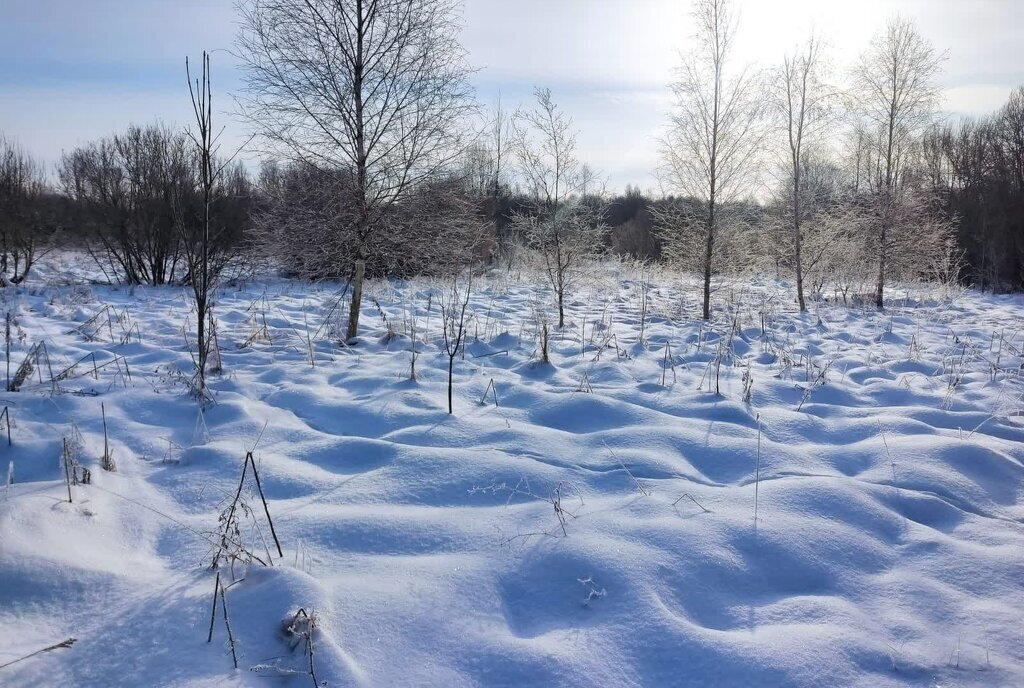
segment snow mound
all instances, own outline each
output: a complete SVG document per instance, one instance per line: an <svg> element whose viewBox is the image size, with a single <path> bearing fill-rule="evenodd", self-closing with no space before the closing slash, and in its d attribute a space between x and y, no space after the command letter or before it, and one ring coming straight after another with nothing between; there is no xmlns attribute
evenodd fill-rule
<svg viewBox="0 0 1024 688"><path fill-rule="evenodd" d="M822 303L806 316L778 306L791 300L769 280L747 288L708 325L694 319L692 292L675 278L656 285L642 331L635 277L594 284L573 299L564 330L549 326L551 363L540 363L537 303L545 288L491 274L471 303L470 342L455 362L455 414L447 415L447 358L438 346L440 321L430 284L371 283L359 345L345 348L324 335L310 347L304 332L319 328L338 296L335 286L264 280L220 292L216 304L223 373L212 381L216 401L201 418L186 386L192 361L181 332L190 308L180 288L50 287L21 292L10 303L19 335L12 358L17 364L37 341L49 352L20 392L3 395L11 419L13 484L0 488L0 666L73 636L78 642L0 667L2 685L137 686L309 685L309 642L317 679L331 685L991 686L1024 684L1024 651L1019 632L1024 607L1024 427L1021 423L1024 299L964 293L953 299L913 286L885 314ZM252 483L244 488L243 544L267 564L220 568L239 667L235 671L220 609L208 644L219 514L234 495L251 449L284 557L278 555ZM90 484L65 485L64 439L74 465L90 469ZM103 472L104 418L117 472ZM416 343L409 338L408 314L417 313ZM408 380L413 349L418 379Z"/></svg>

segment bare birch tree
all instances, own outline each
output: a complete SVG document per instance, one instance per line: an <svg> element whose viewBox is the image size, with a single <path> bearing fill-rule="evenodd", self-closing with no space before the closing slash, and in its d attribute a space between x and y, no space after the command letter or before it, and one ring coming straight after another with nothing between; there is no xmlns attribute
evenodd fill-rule
<svg viewBox="0 0 1024 688"><path fill-rule="evenodd" d="M186 57L186 74L196 128L186 132L193 148L192 157L197 197L195 204L182 204L178 209L182 246L188 270L188 280L192 290L196 308L197 327L196 378L195 391L201 405L206 402L206 376L215 328L212 298L227 260L230 243L226 240L230 230L225 221L223 200L232 184L224 184L225 171L232 159L218 160L218 133L214 130L210 63L209 54L203 51L201 73L194 81L189 62Z"/></svg>
<svg viewBox="0 0 1024 688"><path fill-rule="evenodd" d="M803 241L802 221L809 210L804 202L805 194L802 174L810 156L815 156L825 129L835 120L837 101L833 89L826 83L821 42L812 35L805 45L797 51L785 57L775 76L772 103L786 136L787 187L798 303L801 312L806 311L804 288Z"/></svg>
<svg viewBox="0 0 1024 688"><path fill-rule="evenodd" d="M699 202L695 217L687 218L703 228L703 319L710 319L710 299L716 236L720 224L722 206L753 190L749 187L756 167L754 158L764 134L760 122L763 108L754 91L756 78L746 70L731 71L731 62L737 25L729 0L697 0L692 15L696 24L696 48L684 58L672 88L676 103L670 118L669 130L662 141L662 165L658 173L663 187L671 193L694 198Z"/></svg>
<svg viewBox="0 0 1024 688"><path fill-rule="evenodd" d="M888 268L887 261L894 221L902 214L894 207L899 201L897 195L905 163L915 138L931 121L940 97L936 81L945 57L936 52L928 40L921 36L912 22L897 17L890 21L883 32L875 38L855 68L853 76L863 114L876 130L879 191L877 200L881 204L876 238L877 260L877 279L875 287L875 301L878 308L883 308L884 287Z"/></svg>
<svg viewBox="0 0 1024 688"><path fill-rule="evenodd" d="M459 22L454 0L241 0L242 28L237 44L245 69L242 109L257 135L282 159L340 170L350 179L339 192L353 195L347 199L355 225L354 276L347 339L357 335L365 258L373 252L375 235L381 231L381 218L393 204L461 158L466 142L462 124L473 108L464 51L458 42Z"/></svg>
<svg viewBox="0 0 1024 688"><path fill-rule="evenodd" d="M183 241L189 265L190 279L196 306L197 324L197 343L196 366L197 394L201 405L206 399L206 369L210 346L207 320L212 318L210 311L210 295L215 286L216 276L210 268L210 243L212 195L216 179L213 159L215 142L212 112L212 92L210 80L210 63L208 53L203 52L201 81L197 79L194 88L188 62L186 57L186 74L197 130L188 132L194 147L199 169L198 181L199 190L202 196L202 213L197 241Z"/></svg>
<svg viewBox="0 0 1024 688"><path fill-rule="evenodd" d="M584 189L595 181L593 173L576 158L576 132L571 119L559 109L548 89L536 89L537 106L533 109L518 111L513 121L513 146L519 161L519 176L530 200L530 209L517 215L514 221L529 245L539 251L544 262L545 272L556 298L559 316L558 327L563 328L565 321L564 308L565 298L579 278L583 260L600 252L605 230L598 209L583 196Z"/></svg>

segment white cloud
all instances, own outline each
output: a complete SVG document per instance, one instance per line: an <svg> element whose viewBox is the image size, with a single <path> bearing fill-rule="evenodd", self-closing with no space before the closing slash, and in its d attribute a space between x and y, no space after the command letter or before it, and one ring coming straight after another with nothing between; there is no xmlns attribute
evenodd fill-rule
<svg viewBox="0 0 1024 688"><path fill-rule="evenodd" d="M942 110L959 115L976 116L985 115L993 112L1005 104L1012 90L1011 86L1003 84L976 84L947 88L942 91Z"/></svg>

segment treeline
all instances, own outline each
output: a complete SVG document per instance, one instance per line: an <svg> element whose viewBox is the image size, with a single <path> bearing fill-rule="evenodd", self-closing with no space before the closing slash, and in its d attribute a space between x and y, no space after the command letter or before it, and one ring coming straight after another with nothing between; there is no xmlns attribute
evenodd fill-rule
<svg viewBox="0 0 1024 688"><path fill-rule="evenodd" d="M158 125L134 126L125 131L66 152L50 176L40 162L14 143L0 138L0 277L4 284L22 282L40 256L58 246L85 248L109 281L133 284L185 284L191 281L188 245L194 241L205 214L196 153L186 134ZM224 263L241 247L252 223L257 192L244 166L234 163L220 176L211 201L211 214L214 229L209 240L214 261Z"/></svg>
<svg viewBox="0 0 1024 688"><path fill-rule="evenodd" d="M110 280L146 284L186 283L189 278L182 251L183 227L197 212L196 168L184 135L160 125L138 126L67 152L52 175L32 156L9 140L0 140L0 273L6 283L20 283L40 254L57 245L87 248ZM952 221L963 262L953 266L959 282L1001 291L1024 289L1024 88L1020 88L1000 111L987 118L935 125L921 139L923 163L918 179ZM217 189L215 242L218 255L270 260L285 273L312 279L348 278L354 258L353 220L346 208L346 176L315 165L271 162L252 173L239 163L232 164ZM503 244L523 242L516 220L532 207L531 197L515 184L482 182L468 161L464 168L419 189L388 213L384 241L369 264L368 274L402 276L446 271L459 256L449 254L452 246L470 246L478 259L500 261ZM614 255L648 261L665 260L665 233L658 223L670 207L696 204L695 200L649 195L629 185L622 194L594 193L587 198L606 229L600 247ZM787 208L782 198L760 203L739 203L731 215L744 218L724 247L726 271L751 270L783 277L791 273L793 257L781 235ZM803 175L816 203L836 207L864 193L865 180L836 166L806 162ZM822 291L827 274L838 274L852 253L838 231L822 231L806 250L815 291ZM832 220L850 230L857 218L847 215Z"/></svg>
<svg viewBox="0 0 1024 688"><path fill-rule="evenodd" d="M376 3L280 1L276 3L242 3L238 50L245 76L238 107L267 158L256 170L231 160L234 153L196 145L194 133L158 125L136 126L66 152L52 172L9 139L0 142L0 284L20 283L46 249L68 244L86 248L110 281L159 285L195 281L194 245L203 244L203 271L219 274L226 263L267 263L291 276L355 281L349 336L358 328L358 284L363 277L451 273L473 263L513 264L525 249L538 256L560 307L582 273L585 260L605 252L640 260L661 261L704 275L704 317L710 317L711 278L720 273L758 272L794 279L799 303L822 297L871 299L880 306L887 279L943 279L995 290L1024 289L1024 88L991 117L936 125L940 57L907 21L893 20L868 47L844 88L836 84L816 39L757 76L731 68L734 23L727 0L699 0L694 13L697 34L673 88L675 102L661 146L660 194L608 193L596 172L577 157L575 127L545 88L513 112L479 107L473 99L454 3L443 0L382 0Z"/></svg>
<svg viewBox="0 0 1024 688"><path fill-rule="evenodd" d="M1024 288L1024 88L1017 88L1002 109L990 117L936 126L928 131L922 142L929 184L939 197L947 213L955 218L958 244L965 256L965 269L961 277L967 283L994 290L1019 290Z"/></svg>

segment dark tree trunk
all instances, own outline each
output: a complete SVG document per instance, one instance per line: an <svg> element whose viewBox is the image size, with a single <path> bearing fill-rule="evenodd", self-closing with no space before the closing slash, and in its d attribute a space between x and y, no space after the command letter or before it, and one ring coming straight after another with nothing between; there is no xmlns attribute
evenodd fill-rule
<svg viewBox="0 0 1024 688"><path fill-rule="evenodd" d="M360 259L355 262L355 273L353 279L353 291L351 300L349 317L346 335L346 341L352 341L357 335L362 292L365 272L365 261Z"/></svg>
<svg viewBox="0 0 1024 688"><path fill-rule="evenodd" d="M453 374L454 356L449 356L448 375L448 413L453 415Z"/></svg>

